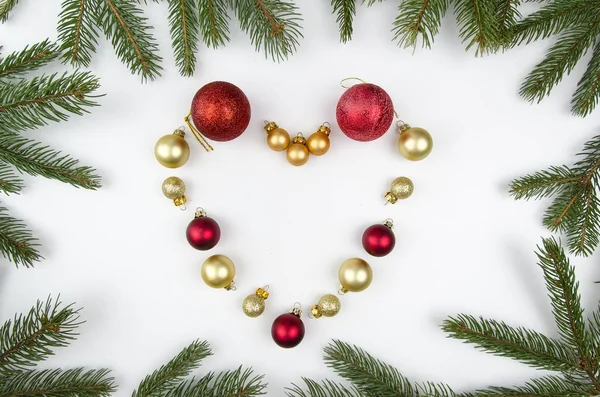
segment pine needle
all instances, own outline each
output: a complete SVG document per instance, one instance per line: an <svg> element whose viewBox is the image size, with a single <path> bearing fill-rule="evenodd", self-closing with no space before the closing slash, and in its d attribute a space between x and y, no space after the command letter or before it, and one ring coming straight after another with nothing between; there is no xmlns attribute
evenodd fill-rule
<svg viewBox="0 0 600 397"><path fill-rule="evenodd" d="M285 389L286 395L289 397L361 397L361 395L354 387L347 387L341 384L328 380L324 380L321 384L315 381L307 378L302 378L305 389L295 384Z"/></svg>
<svg viewBox="0 0 600 397"><path fill-rule="evenodd" d="M8 215L8 211L5 207L0 207L0 253L17 267L21 265L27 267L32 267L34 263L43 259L38 250L39 245L34 237L23 222Z"/></svg>
<svg viewBox="0 0 600 397"><path fill-rule="evenodd" d="M509 47L513 39L512 29L521 18L521 14L518 8L520 4L521 0L496 0L497 2L496 18L498 22L498 36L499 41L503 47Z"/></svg>
<svg viewBox="0 0 600 397"><path fill-rule="evenodd" d="M19 0L0 0L0 22L6 22L9 16L9 14L12 10L18 3Z"/></svg>
<svg viewBox="0 0 600 397"><path fill-rule="evenodd" d="M169 8L169 19L170 31L175 59L181 75L186 76L191 76L195 73L196 55L198 49L199 29L198 10L195 2L188 0L168 0Z"/></svg>
<svg viewBox="0 0 600 397"><path fill-rule="evenodd" d="M493 387L486 390L481 390L477 392L477 397L532 397L536 396L543 397L573 397L598 396L598 390L591 386L569 381L557 376L548 376L536 379L527 383L523 386L511 388L499 387Z"/></svg>
<svg viewBox="0 0 600 397"><path fill-rule="evenodd" d="M586 70L582 78L579 82L576 91L573 96L571 103L572 107L571 108L573 114L584 117L590 114L598 104L600 97L600 40L594 48L592 57L589 62Z"/></svg>
<svg viewBox="0 0 600 397"><path fill-rule="evenodd" d="M419 37L422 39L422 47L431 48L434 38L438 34L442 19L445 15L448 7L448 0L403 0L398 7L399 13L394 22L394 27L392 30L394 34L394 40L397 40L400 47L407 48L411 47L416 48Z"/></svg>
<svg viewBox="0 0 600 397"><path fill-rule="evenodd" d="M491 52L495 52L499 48L500 36L498 22L496 18L497 13L495 1L487 0L462 0L455 2L455 13L460 31L459 35L463 42L467 44L466 49L468 50L474 46L476 47L476 56L484 55Z"/></svg>
<svg viewBox="0 0 600 397"><path fill-rule="evenodd" d="M47 64L59 56L60 52L55 44L47 39L39 43L27 46L22 50L17 52L13 52L0 61L0 79L7 78L15 78L23 74L37 69Z"/></svg>
<svg viewBox="0 0 600 397"><path fill-rule="evenodd" d="M333 13L336 14L336 21L339 25L340 39L341 42L345 43L351 40L353 32L353 20L356 15L356 0L331 0L331 4L333 8Z"/></svg>
<svg viewBox="0 0 600 397"><path fill-rule="evenodd" d="M12 193L19 193L23 187L23 183L22 179L18 177L11 166L4 162L0 162L0 191L8 195Z"/></svg>
<svg viewBox="0 0 600 397"><path fill-rule="evenodd" d="M207 46L217 48L224 45L230 41L229 33L229 16L227 12L227 4L226 0L199 0L199 13L200 29L203 40Z"/></svg>
<svg viewBox="0 0 600 397"><path fill-rule="evenodd" d="M59 15L58 30L59 41L61 44L60 49L62 53L61 59L65 63L77 66L83 66L88 67L91 62L92 54L96 52L98 33L96 22L94 18L94 7L98 7L97 0L64 0L62 4L62 10Z"/></svg>
<svg viewBox="0 0 600 397"><path fill-rule="evenodd" d="M265 395L266 384L263 381L263 376L259 375L254 375L252 369L244 369L241 367L232 371L225 371L217 373L211 372L204 376L198 380L193 379L183 382L173 389L164 394L165 397L251 397Z"/></svg>

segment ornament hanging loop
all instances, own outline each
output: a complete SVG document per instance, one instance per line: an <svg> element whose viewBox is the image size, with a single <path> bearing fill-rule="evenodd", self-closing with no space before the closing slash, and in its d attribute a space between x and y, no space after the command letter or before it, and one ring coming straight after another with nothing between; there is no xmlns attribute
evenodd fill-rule
<svg viewBox="0 0 600 397"><path fill-rule="evenodd" d="M344 88L349 88L357 83L352 84L348 84L349 81L358 81L363 84L367 84L368 83L364 80L360 78L356 77L347 77L349 78L345 78L340 81L340 85Z"/></svg>
<svg viewBox="0 0 600 397"><path fill-rule="evenodd" d="M233 291L237 290L237 288L234 280L227 286L223 288L228 291Z"/></svg>
<svg viewBox="0 0 600 397"><path fill-rule="evenodd" d="M298 302L296 302L290 311L290 313L295 315L301 318L302 312L301 304Z"/></svg>
<svg viewBox="0 0 600 397"><path fill-rule="evenodd" d="M383 225L390 229L393 229L394 226L393 221L391 218L388 218L384 220Z"/></svg>
<svg viewBox="0 0 600 397"><path fill-rule="evenodd" d="M201 207L198 207L195 212L194 218L206 217L207 215L206 211Z"/></svg>
<svg viewBox="0 0 600 397"><path fill-rule="evenodd" d="M401 134L404 131L412 127L407 123L406 123L402 120L398 120L397 123L398 130Z"/></svg>
<svg viewBox="0 0 600 397"><path fill-rule="evenodd" d="M342 296L349 292L350 291L344 288L345 287L340 286L340 288L338 290L338 294Z"/></svg>
<svg viewBox="0 0 600 397"><path fill-rule="evenodd" d="M194 136L207 152L213 151L214 150L212 146L210 145L206 139L196 127L190 122L191 112L191 111L185 116L184 120L187 125L192 132Z"/></svg>

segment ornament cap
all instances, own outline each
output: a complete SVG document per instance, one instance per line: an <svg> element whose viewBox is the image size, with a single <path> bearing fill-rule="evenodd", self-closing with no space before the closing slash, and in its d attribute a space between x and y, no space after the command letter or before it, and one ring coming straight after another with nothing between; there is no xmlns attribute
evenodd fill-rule
<svg viewBox="0 0 600 397"><path fill-rule="evenodd" d="M317 132L320 132L326 135L327 136L329 136L331 132L331 126L329 122L325 122L318 128Z"/></svg>
<svg viewBox="0 0 600 397"><path fill-rule="evenodd" d="M206 212L202 207L198 207L195 212L195 213L194 217L196 218L207 217L207 213Z"/></svg>
<svg viewBox="0 0 600 397"><path fill-rule="evenodd" d="M186 209L185 203L186 205L187 201L187 197L185 195L181 195L183 196L178 197L173 200L174 205L181 209L182 211Z"/></svg>
<svg viewBox="0 0 600 397"><path fill-rule="evenodd" d="M268 133L279 127L276 122L270 122L265 120L265 122L264 129L266 133Z"/></svg>
<svg viewBox="0 0 600 397"><path fill-rule="evenodd" d="M397 123L399 133L401 134L405 131L411 128L412 128L410 124L403 122L405 121L399 120Z"/></svg>
<svg viewBox="0 0 600 397"><path fill-rule="evenodd" d="M340 285L339 289L338 290L338 294L340 295L344 295L348 293L349 291L349 290Z"/></svg>
<svg viewBox="0 0 600 397"><path fill-rule="evenodd" d="M302 312L301 305L299 302L296 302L292 308L290 309L289 313L294 315L300 318L302 316Z"/></svg>
<svg viewBox="0 0 600 397"><path fill-rule="evenodd" d="M177 135L183 138L185 137L185 134L184 127L181 126L174 130L173 135Z"/></svg>
<svg viewBox="0 0 600 397"><path fill-rule="evenodd" d="M306 145L306 139L303 135L302 133L298 133L296 137L293 138L293 143L295 144L297 143L302 145Z"/></svg>
<svg viewBox="0 0 600 397"><path fill-rule="evenodd" d="M266 285L266 286L259 288L256 291L256 295L261 298L265 300L268 299L269 295L268 288L269 290L269 285Z"/></svg>
<svg viewBox="0 0 600 397"><path fill-rule="evenodd" d="M309 317L317 319L323 316L320 310L318 305L313 305L311 308L311 312L309 313Z"/></svg>
<svg viewBox="0 0 600 397"><path fill-rule="evenodd" d="M391 218L388 218L384 220L383 225L392 230L394 226L393 221Z"/></svg>
<svg viewBox="0 0 600 397"><path fill-rule="evenodd" d="M228 291L233 291L237 290L237 288L235 282L236 281L231 281L231 283L225 287L223 288Z"/></svg>
<svg viewBox="0 0 600 397"><path fill-rule="evenodd" d="M395 204L398 200L399 199L390 192L387 192L384 197L385 197L386 201L387 201L386 204L388 203Z"/></svg>

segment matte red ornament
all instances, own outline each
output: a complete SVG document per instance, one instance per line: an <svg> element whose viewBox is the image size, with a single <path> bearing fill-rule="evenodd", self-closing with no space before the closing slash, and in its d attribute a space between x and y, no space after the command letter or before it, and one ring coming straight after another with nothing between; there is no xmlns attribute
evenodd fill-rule
<svg viewBox="0 0 600 397"><path fill-rule="evenodd" d="M207 84L199 89L192 100L191 109L191 117L197 129L207 138L216 141L229 141L234 139L241 135L246 129L250 121L251 113L250 103L243 91L233 84L222 81L217 81Z"/></svg>
<svg viewBox="0 0 600 397"><path fill-rule="evenodd" d="M377 257L382 257L387 255L394 249L396 240L395 235L391 228L383 224L377 224L371 226L364 231L362 238L362 243L365 250L371 255Z"/></svg>
<svg viewBox="0 0 600 397"><path fill-rule="evenodd" d="M291 313L287 313L279 316L275 319L272 325L271 332L272 337L276 344L284 348L292 348L300 344L304 337L305 333L305 327L301 318L297 315Z"/></svg>
<svg viewBox="0 0 600 397"><path fill-rule="evenodd" d="M186 236L187 240L192 247L198 250L202 250L203 251L212 249L219 242L221 234L220 227L216 221L209 217L201 215L192 220L189 224L186 230Z"/></svg>
<svg viewBox="0 0 600 397"><path fill-rule="evenodd" d="M372 141L384 135L389 129L393 120L394 114L394 107L391 99L387 92L380 87L376 85L368 83L361 83L348 88L338 101L336 112L337 123L344 134L350 138L357 141Z"/></svg>

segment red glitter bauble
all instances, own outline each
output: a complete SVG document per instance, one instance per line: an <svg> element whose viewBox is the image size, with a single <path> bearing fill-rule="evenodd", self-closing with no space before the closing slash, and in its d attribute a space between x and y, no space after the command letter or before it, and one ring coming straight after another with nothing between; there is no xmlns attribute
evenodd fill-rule
<svg viewBox="0 0 600 397"><path fill-rule="evenodd" d="M284 348L292 348L300 344L304 337L305 333L305 327L302 320L296 315L291 313L279 315L272 324L271 333L272 337L276 344Z"/></svg>
<svg viewBox="0 0 600 397"><path fill-rule="evenodd" d="M186 230L186 236L187 240L192 247L198 250L202 250L203 251L212 249L219 242L221 234L219 224L210 217L202 216L194 219L190 222Z"/></svg>
<svg viewBox="0 0 600 397"><path fill-rule="evenodd" d="M365 250L371 255L377 257L382 257L388 255L393 250L396 241L394 233L389 227L382 224L376 224L367 228L363 234L362 243Z"/></svg>
<svg viewBox="0 0 600 397"><path fill-rule="evenodd" d="M344 134L350 138L357 141L371 141L380 137L386 133L390 127L394 116L394 109L392 101L389 95L380 87L376 85L367 83L361 83L348 88L338 101L336 112L337 123Z"/></svg>
<svg viewBox="0 0 600 397"><path fill-rule="evenodd" d="M197 129L207 138L216 141L229 141L234 139L241 135L246 129L250 121L251 113L250 104L246 96L241 89L230 83L221 81L217 81L207 84L199 89L192 100L191 109L191 117Z"/></svg>

